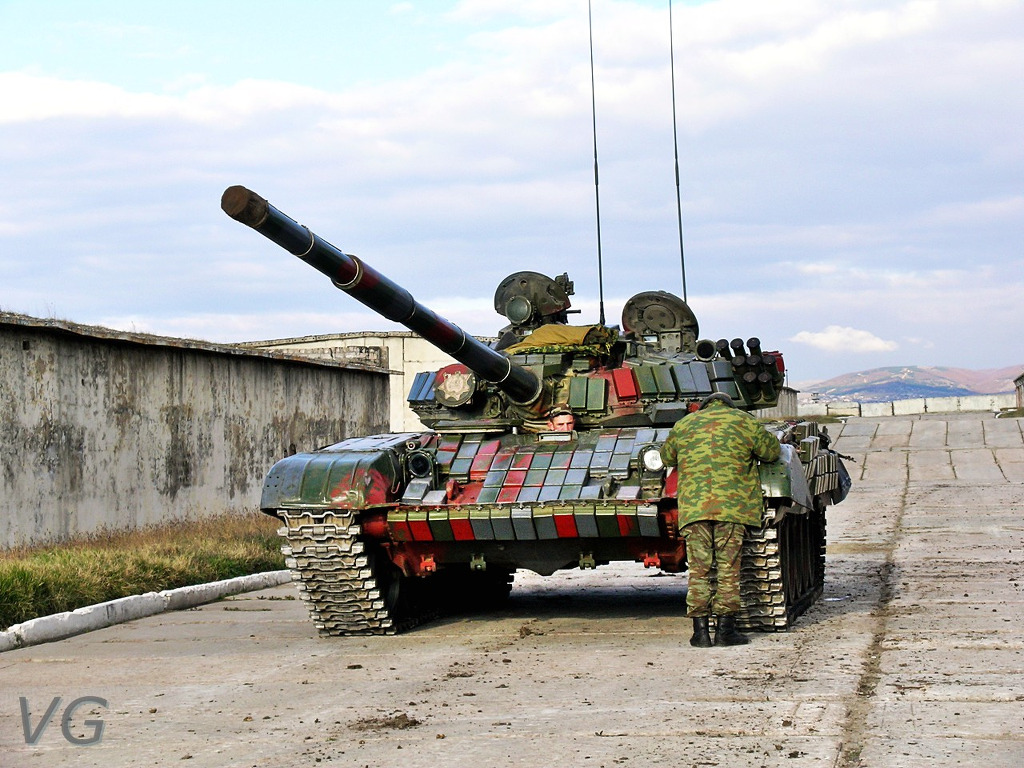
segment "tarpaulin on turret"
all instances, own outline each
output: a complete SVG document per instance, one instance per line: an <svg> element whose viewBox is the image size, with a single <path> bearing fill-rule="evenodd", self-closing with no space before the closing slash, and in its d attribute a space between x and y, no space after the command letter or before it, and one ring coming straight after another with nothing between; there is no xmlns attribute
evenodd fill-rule
<svg viewBox="0 0 1024 768"><path fill-rule="evenodd" d="M550 324L539 327L519 342L503 350L506 354L545 353L556 353L574 351L582 351L597 355L608 353L610 345L616 341L618 335L616 330L601 325L581 326L573 326L557 324Z"/></svg>

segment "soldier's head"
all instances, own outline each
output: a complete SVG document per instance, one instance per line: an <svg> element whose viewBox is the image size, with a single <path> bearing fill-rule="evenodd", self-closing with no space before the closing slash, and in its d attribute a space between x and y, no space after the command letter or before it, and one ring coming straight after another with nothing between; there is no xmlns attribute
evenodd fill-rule
<svg viewBox="0 0 1024 768"><path fill-rule="evenodd" d="M713 403L719 402L728 407L734 408L735 404L730 396L722 392L718 392L707 396L700 402L700 410L704 409Z"/></svg>
<svg viewBox="0 0 1024 768"><path fill-rule="evenodd" d="M568 432L572 432L575 427L575 417L570 408L566 405L555 405L548 413L548 419L547 426L549 431Z"/></svg>

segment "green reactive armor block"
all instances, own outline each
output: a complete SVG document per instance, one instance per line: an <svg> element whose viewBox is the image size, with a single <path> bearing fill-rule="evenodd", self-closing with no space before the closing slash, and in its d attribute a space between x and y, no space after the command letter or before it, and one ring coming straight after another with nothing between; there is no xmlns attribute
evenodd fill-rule
<svg viewBox="0 0 1024 768"><path fill-rule="evenodd" d="M582 486L577 484L566 484L559 490L558 497L559 500L570 501L579 499L582 490Z"/></svg>
<svg viewBox="0 0 1024 768"><path fill-rule="evenodd" d="M712 383L715 392L719 392L727 395L736 402L742 401L742 396L736 383L730 379L731 380L717 381Z"/></svg>
<svg viewBox="0 0 1024 768"><path fill-rule="evenodd" d="M681 364L670 367L672 374L675 379L679 392L684 396L690 393L696 393L696 387L692 373L688 364Z"/></svg>
<svg viewBox="0 0 1024 768"><path fill-rule="evenodd" d="M490 520L495 539L508 541L515 540L515 534L512 521L511 512L511 508L507 506L493 507L490 511Z"/></svg>
<svg viewBox="0 0 1024 768"><path fill-rule="evenodd" d="M474 536L478 540L495 540L495 535L491 525L490 516L490 510L485 507L473 507L469 513L470 521Z"/></svg>
<svg viewBox="0 0 1024 768"><path fill-rule="evenodd" d="M513 507L511 510L511 520L516 540L534 540L538 538L537 533L534 527L532 512L529 507Z"/></svg>
<svg viewBox="0 0 1024 768"><path fill-rule="evenodd" d="M673 378L671 369L667 366L661 365L652 367L658 396L674 399L677 393L675 381Z"/></svg>
<svg viewBox="0 0 1024 768"><path fill-rule="evenodd" d="M531 487L539 487L544 485L545 479L547 472L547 467L541 468L532 468L527 471L526 477L524 482L524 486Z"/></svg>
<svg viewBox="0 0 1024 768"><path fill-rule="evenodd" d="M716 360L711 363L712 377L713 381L727 380L732 381L734 377L733 374L733 367L729 361L721 360Z"/></svg>
<svg viewBox="0 0 1024 768"><path fill-rule="evenodd" d="M538 501L542 503L550 501L554 501L558 499L561 488L559 484L546 485L540 489L538 496Z"/></svg>
<svg viewBox="0 0 1024 768"><path fill-rule="evenodd" d="M693 377L695 388L698 394L704 395L711 394L713 390L707 367L705 363L701 362L693 362L689 364L690 371Z"/></svg>
<svg viewBox="0 0 1024 768"><path fill-rule="evenodd" d="M593 455L590 464L590 469L592 473L602 475L606 473L611 464L612 455L610 452L596 451Z"/></svg>
<svg viewBox="0 0 1024 768"><path fill-rule="evenodd" d="M427 518L434 541L454 541L455 539L449 520L449 512L445 509L437 509L428 511Z"/></svg>
<svg viewBox="0 0 1024 768"><path fill-rule="evenodd" d="M659 391L655 376L655 369L659 366L647 365L638 365L634 370L642 397L656 397Z"/></svg>
<svg viewBox="0 0 1024 768"><path fill-rule="evenodd" d="M617 510L615 506L602 505L598 505L595 510L596 523L598 531L598 536L603 537L616 538L621 536L617 515Z"/></svg>
<svg viewBox="0 0 1024 768"><path fill-rule="evenodd" d="M496 502L499 494L501 490L500 486L486 486L481 489L476 501L481 504L490 504Z"/></svg>
<svg viewBox="0 0 1024 768"><path fill-rule="evenodd" d="M646 537L659 537L661 534L657 507L652 504L645 504L637 507L637 518L640 535Z"/></svg>
<svg viewBox="0 0 1024 768"><path fill-rule="evenodd" d="M540 487L521 487L516 498L516 502L522 504L539 501Z"/></svg>
<svg viewBox="0 0 1024 768"><path fill-rule="evenodd" d="M601 377L593 377L587 380L587 411L593 413L604 413L607 402L607 380Z"/></svg>
<svg viewBox="0 0 1024 768"><path fill-rule="evenodd" d="M402 503L408 505L416 505L422 503L424 498L431 489L431 481L426 478L417 478L409 482L401 499Z"/></svg>
<svg viewBox="0 0 1024 768"><path fill-rule="evenodd" d="M546 506L538 506L532 508L533 518L533 524L536 531L536 535L538 539L558 539L558 532L555 524L554 515L554 508Z"/></svg>
<svg viewBox="0 0 1024 768"><path fill-rule="evenodd" d="M577 531L580 538L595 538L599 536L599 531L595 511L593 507L588 505L584 506L572 506Z"/></svg>
<svg viewBox="0 0 1024 768"><path fill-rule="evenodd" d="M570 409L577 413L584 413L587 409L588 381L587 377L577 376L569 379L569 393L568 402Z"/></svg>

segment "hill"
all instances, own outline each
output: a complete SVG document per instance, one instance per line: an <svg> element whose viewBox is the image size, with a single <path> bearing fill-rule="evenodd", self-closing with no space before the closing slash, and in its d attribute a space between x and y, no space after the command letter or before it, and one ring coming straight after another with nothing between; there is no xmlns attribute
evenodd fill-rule
<svg viewBox="0 0 1024 768"><path fill-rule="evenodd" d="M1015 390L1014 381L1024 370L1024 364L1002 368L978 370L944 367L914 366L879 368L845 374L823 381L799 386L803 398L815 392L821 400L846 400L862 402L883 402L901 399L1011 393Z"/></svg>

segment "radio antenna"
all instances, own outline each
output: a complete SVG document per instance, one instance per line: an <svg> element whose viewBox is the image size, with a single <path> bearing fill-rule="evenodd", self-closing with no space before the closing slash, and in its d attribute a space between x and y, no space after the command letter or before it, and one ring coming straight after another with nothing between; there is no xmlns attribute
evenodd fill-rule
<svg viewBox="0 0 1024 768"><path fill-rule="evenodd" d="M594 67L592 9L592 1L588 0L588 20L590 51L590 65L592 100L592 127L594 158L594 172L596 215L599 296L599 321L602 327L605 323L605 312L603 290L603 275L600 212L597 137L596 120L596 101Z"/></svg>
<svg viewBox="0 0 1024 768"><path fill-rule="evenodd" d="M687 299L687 289L685 269L685 262L683 232L683 222L681 204L679 159L677 129L675 73L674 62L674 40L672 20L672 0L669 0L670 65L671 75L672 101L673 140L674 146L676 195L679 241L679 247L682 282L682 296L685 303Z"/></svg>

